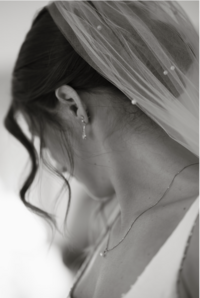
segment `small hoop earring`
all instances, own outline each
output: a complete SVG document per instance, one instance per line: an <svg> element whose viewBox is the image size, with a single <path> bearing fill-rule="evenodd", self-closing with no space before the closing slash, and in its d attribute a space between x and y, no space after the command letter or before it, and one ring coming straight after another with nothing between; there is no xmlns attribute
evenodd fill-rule
<svg viewBox="0 0 200 298"><path fill-rule="evenodd" d="M85 117L81 116L81 121L83 124L82 138L82 139L86 139L87 135L86 134L86 124L84 120L84 118Z"/></svg>

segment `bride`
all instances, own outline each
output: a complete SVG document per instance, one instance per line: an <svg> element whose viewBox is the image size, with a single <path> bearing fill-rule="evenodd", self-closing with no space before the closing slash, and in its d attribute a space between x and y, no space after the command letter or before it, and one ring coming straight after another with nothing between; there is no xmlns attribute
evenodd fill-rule
<svg viewBox="0 0 200 298"><path fill-rule="evenodd" d="M101 202L111 198L117 202L117 206L110 215L108 232L102 233L93 252L83 266L70 293L70 297L83 298L115 298L119 297L152 298L198 297L198 37L186 14L176 2L168 1L56 1L43 8L36 17L22 45L13 71L12 84L12 102L5 120L6 127L28 150L32 163L32 169L21 191L21 198L27 207L50 219L50 215L26 202L26 193L34 179L38 166L38 159L34 146L34 136L39 136L41 143L41 157L47 148L60 168L72 175L83 184L92 198ZM19 111L26 120L33 137L31 140L24 134L16 120Z"/></svg>

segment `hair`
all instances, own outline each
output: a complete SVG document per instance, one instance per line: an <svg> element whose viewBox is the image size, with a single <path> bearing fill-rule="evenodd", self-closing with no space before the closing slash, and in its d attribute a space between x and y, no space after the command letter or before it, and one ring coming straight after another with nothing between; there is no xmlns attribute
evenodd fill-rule
<svg viewBox="0 0 200 298"><path fill-rule="evenodd" d="M34 141L26 136L17 121L17 113L20 112L28 117L32 131L37 130L41 141L41 145L40 156L42 157L42 148L44 144L44 131L47 124L56 127L62 132L63 129L62 124L56 113L56 109L58 101L55 95L55 89L64 84L69 85L77 91L85 91L89 92L97 88L107 88L122 93L88 64L84 59L79 56L66 39L55 24L45 6L38 14L33 21L32 25L21 47L13 70L11 88L12 103L5 118L5 125L8 131L21 142L28 152L31 160L31 170L25 182L20 191L20 197L23 203L29 208L38 214L52 221L54 220L51 215L28 202L26 196L27 191L33 182L39 167L39 158L34 146ZM187 71L192 62L188 49L184 42L175 28L159 21L153 25L159 27L160 31L163 31L163 35L160 34L160 42L167 50L174 59L179 67ZM65 138L65 142L70 161L73 169L73 151L70 144L70 138ZM145 61L146 65L155 76L165 85L161 75L155 71L156 67L149 62L151 61ZM69 183L60 173L55 172L63 178L69 190L69 202L67 212L68 213L71 193ZM145 43L140 39L136 32L132 32L137 40L145 48ZM125 101L123 99L116 104L123 106ZM70 136L70 128L68 128L68 133ZM145 59L141 54L141 59ZM168 90L173 93L173 89ZM174 94L177 98L179 94Z"/></svg>

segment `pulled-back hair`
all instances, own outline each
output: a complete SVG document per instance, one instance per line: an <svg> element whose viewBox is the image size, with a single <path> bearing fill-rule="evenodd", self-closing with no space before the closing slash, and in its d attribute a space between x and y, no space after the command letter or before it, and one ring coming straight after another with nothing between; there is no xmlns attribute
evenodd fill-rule
<svg viewBox="0 0 200 298"><path fill-rule="evenodd" d="M20 192L21 199L26 206L41 215L52 221L51 215L33 205L27 201L26 195L27 191L33 182L39 167L39 158L34 146L33 140L28 138L21 129L16 118L17 112L22 112L28 117L32 132L37 127L42 147L43 141L44 127L48 124L56 127L62 132L62 124L55 111L58 101L55 95L55 90L62 85L66 84L78 91L89 91L98 88L105 87L120 92L117 88L104 78L85 61L79 56L56 26L47 9L44 7L38 14L34 20L30 29L21 47L12 75L12 102L5 119L5 125L8 131L20 141L27 150L30 156L32 166L29 174ZM163 33L160 42L168 51L179 67L187 71L192 62L186 46L181 38L175 28L159 21L153 26L159 26ZM154 65L149 61L144 61L150 70L161 82L164 86L165 83L160 75L156 73ZM73 152L71 147L69 137L66 140L67 151L73 169ZM68 186L70 195L70 187L68 181L60 174ZM123 100L118 104L123 105ZM141 45L145 48L145 43ZM174 95L178 98L178 93ZM138 42L138 36L134 36L136 37ZM140 38L139 42L143 42ZM170 46L173 42L173 47ZM40 153L42 156L42 149ZM173 90L168 91L173 92Z"/></svg>

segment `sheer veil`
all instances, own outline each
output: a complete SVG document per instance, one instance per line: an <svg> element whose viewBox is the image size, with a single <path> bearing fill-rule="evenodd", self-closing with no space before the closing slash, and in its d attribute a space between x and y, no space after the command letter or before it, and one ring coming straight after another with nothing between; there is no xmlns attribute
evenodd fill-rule
<svg viewBox="0 0 200 298"><path fill-rule="evenodd" d="M54 21L65 37L73 47L76 52L104 77L119 89L131 100L136 100L138 107L148 115L164 129L170 137L174 139L196 155L199 155L198 111L199 70L198 57L198 35L185 12L176 1L139 1L56 1L49 4L48 9ZM180 45L180 50L176 50L179 54L174 56L169 52L170 47L177 47L177 45L184 44L184 49ZM179 62L183 51L187 58L184 63ZM174 28L177 34L173 34L174 30L169 31L167 28ZM163 37L163 31L166 24L166 34ZM167 41L168 47L165 46Z"/></svg>

